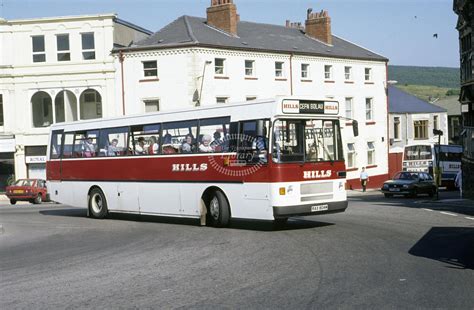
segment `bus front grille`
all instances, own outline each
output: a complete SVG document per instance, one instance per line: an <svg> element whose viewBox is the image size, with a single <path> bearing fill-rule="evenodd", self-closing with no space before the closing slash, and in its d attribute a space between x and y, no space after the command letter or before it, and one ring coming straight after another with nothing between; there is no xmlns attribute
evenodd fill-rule
<svg viewBox="0 0 474 310"><path fill-rule="evenodd" d="M315 183L309 183L301 184L300 189L301 196L300 201L303 202L320 201L325 200L329 200L333 199L333 182L319 182Z"/></svg>

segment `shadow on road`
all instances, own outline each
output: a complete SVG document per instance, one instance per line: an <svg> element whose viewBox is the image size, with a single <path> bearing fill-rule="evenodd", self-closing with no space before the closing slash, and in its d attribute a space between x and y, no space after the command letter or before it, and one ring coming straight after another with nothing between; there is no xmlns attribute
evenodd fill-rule
<svg viewBox="0 0 474 310"><path fill-rule="evenodd" d="M464 269L474 269L474 228L460 227L432 227L430 231L421 238L409 251L410 254L415 256L428 258L449 264L449 268Z"/></svg>
<svg viewBox="0 0 474 310"><path fill-rule="evenodd" d="M271 221L246 220L236 219L231 220L231 222L228 228L231 229L262 231L274 231L293 230L310 229L334 225L333 223L320 222L299 218L292 218L284 226L277 226ZM184 225L195 226L199 226L199 220L195 219L158 216L131 214L113 213L109 213L106 219L113 220L126 221L143 222ZM79 217L87 218L87 210L78 208L69 208L65 209L41 210L39 213L46 216Z"/></svg>

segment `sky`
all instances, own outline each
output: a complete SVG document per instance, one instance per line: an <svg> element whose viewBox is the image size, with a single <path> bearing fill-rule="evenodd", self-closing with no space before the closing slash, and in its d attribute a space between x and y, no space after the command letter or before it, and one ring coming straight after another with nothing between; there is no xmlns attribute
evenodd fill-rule
<svg viewBox="0 0 474 310"><path fill-rule="evenodd" d="M458 33L455 29L457 18L452 9L454 0L234 0L241 20L254 22L284 25L287 19L304 24L307 9L312 7L314 11L327 10L331 18L333 34L371 50L388 58L391 65L429 66L444 67L459 67L459 52ZM212 0L0 0L0 17L8 20L13 19L106 13L115 13L122 19L155 32L182 15L206 17L206 9Z"/></svg>

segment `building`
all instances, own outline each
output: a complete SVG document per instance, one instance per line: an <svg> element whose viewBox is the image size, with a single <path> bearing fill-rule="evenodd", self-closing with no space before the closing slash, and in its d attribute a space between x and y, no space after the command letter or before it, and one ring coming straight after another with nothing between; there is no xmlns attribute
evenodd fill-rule
<svg viewBox="0 0 474 310"><path fill-rule="evenodd" d="M446 109L440 107L429 103L401 90L393 85L389 85L388 89L389 105L389 140L390 144L389 155L389 174L391 178L397 172L402 170L402 163L404 146L417 143L438 143L438 136L433 135L433 129L442 130L444 134L441 138L441 144L448 144L448 118Z"/></svg>
<svg viewBox="0 0 474 310"><path fill-rule="evenodd" d="M462 165L463 177L463 195L470 198L474 198L474 174L470 172L474 171L474 70L474 47L473 43L474 39L474 0L454 0L453 5L453 10L458 16L458 21L456 27L459 32L460 64L461 93L459 100L461 104L461 109L463 122L462 139L464 150Z"/></svg>
<svg viewBox="0 0 474 310"><path fill-rule="evenodd" d="M446 109L447 113L448 123L448 140L449 144L461 144L460 138L461 128L462 119L461 121L461 108L459 104L458 97L450 96L443 99L437 100L431 103L442 108Z"/></svg>
<svg viewBox="0 0 474 310"><path fill-rule="evenodd" d="M232 0L213 0L207 11L207 18L182 16L148 38L129 47L116 49L115 53L117 64L117 81L123 80L124 88L117 90L116 97L122 96L122 103L128 115L150 111L174 109L274 97L278 95L310 95L315 97L335 99L340 102L341 116L358 120L360 136L355 138L352 134L351 121L343 121L349 184L355 188L360 186L358 179L361 167L367 166L371 179L370 186L377 187L387 178L388 169L387 112L386 80L388 59L364 48L332 34L330 16L324 11L315 13L308 9L306 24L288 22L282 26L240 21L236 6Z"/></svg>
<svg viewBox="0 0 474 310"><path fill-rule="evenodd" d="M13 20L0 19L0 191L3 190L7 178L14 174L16 178L35 177L45 177L45 159L49 125L53 123L98 118L117 115L122 113L121 109L115 105L115 63L111 52L114 47L125 46L147 37L151 32L121 20L114 14L99 15Z"/></svg>

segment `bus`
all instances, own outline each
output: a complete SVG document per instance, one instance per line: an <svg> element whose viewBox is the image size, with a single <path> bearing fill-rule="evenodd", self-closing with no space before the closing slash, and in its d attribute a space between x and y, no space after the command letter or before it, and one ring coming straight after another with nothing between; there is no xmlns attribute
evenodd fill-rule
<svg viewBox="0 0 474 310"><path fill-rule="evenodd" d="M425 144L418 144L406 145L404 149L402 166L404 171L409 171L426 172L435 177L435 172L439 160L439 165L441 172L441 185L451 189L454 188L454 181L458 172L461 168L461 162L463 150L462 146L458 145L439 145L432 143L427 143Z"/></svg>
<svg viewBox="0 0 474 310"><path fill-rule="evenodd" d="M141 115L55 124L51 126L47 156L47 184L51 200L76 207L87 208L89 217L101 219L111 212L201 219L201 225L224 227L233 219L271 220L283 225L290 216L343 212L348 206L345 187L346 171L343 154L338 101L288 97L239 103L201 107L184 110L150 113ZM354 120L354 134L358 123Z"/></svg>

